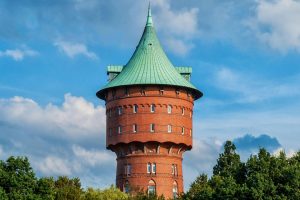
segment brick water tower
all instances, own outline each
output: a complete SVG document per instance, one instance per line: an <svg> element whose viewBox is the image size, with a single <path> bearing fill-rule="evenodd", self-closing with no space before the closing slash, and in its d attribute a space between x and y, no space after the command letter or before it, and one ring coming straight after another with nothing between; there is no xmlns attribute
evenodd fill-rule
<svg viewBox="0 0 300 200"><path fill-rule="evenodd" d="M116 184L122 191L134 193L139 190L159 195L163 194L166 198L172 198L183 192L183 185L182 162L184 152L192 149L192 139L193 135L192 122L194 101L200 98L204 94L190 83L190 79L192 70L191 67L174 67L163 50L157 37L152 20L150 7L149 6L147 19L143 34L132 56L126 65L114 65L108 66L107 71L109 82L102 89L97 92L97 96L106 102L106 148L116 153L117 159L116 180Z"/></svg>

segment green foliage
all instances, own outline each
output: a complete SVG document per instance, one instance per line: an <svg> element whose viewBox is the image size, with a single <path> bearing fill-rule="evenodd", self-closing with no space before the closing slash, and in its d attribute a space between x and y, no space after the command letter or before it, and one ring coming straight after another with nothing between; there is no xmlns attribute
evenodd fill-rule
<svg viewBox="0 0 300 200"><path fill-rule="evenodd" d="M151 194L147 195L149 194L142 192L137 193L136 195L131 197L130 200L165 200L164 196L158 196L155 194Z"/></svg>
<svg viewBox="0 0 300 200"><path fill-rule="evenodd" d="M242 163L240 160L240 156L236 153L234 144L229 141L228 140L224 146L224 152L220 154L216 165L213 170L213 176L209 179L203 174L197 177L186 194L183 194L181 198L189 200L232 199L266 200L271 199L281 200L288 199L300 199L300 152L299 152L291 158L287 158L284 152L282 152L277 156L272 155L264 149L260 149L258 155L250 156L246 163Z"/></svg>
<svg viewBox="0 0 300 200"><path fill-rule="evenodd" d="M27 158L23 157L9 157L6 162L0 161L0 188L1 186L9 199L17 200L18 199L23 200L38 199L39 195L35 193L35 189L37 184L37 180L33 171Z"/></svg>
<svg viewBox="0 0 300 200"><path fill-rule="evenodd" d="M81 200L128 200L129 198L130 197L126 194L120 191L120 190L113 186L110 186L112 187L103 190L90 188L87 189L82 196Z"/></svg>
<svg viewBox="0 0 300 200"><path fill-rule="evenodd" d="M6 193L2 187L0 187L0 199L3 200L8 200L8 197Z"/></svg>
<svg viewBox="0 0 300 200"><path fill-rule="evenodd" d="M36 192L36 193L40 195L41 199L46 200L54 200L55 198L55 182L53 178L52 177L48 178L47 177L45 178L40 178L37 183Z"/></svg>
<svg viewBox="0 0 300 200"><path fill-rule="evenodd" d="M81 184L79 178L69 179L69 178L65 176L61 176L55 182L55 200L80 200L82 192Z"/></svg>

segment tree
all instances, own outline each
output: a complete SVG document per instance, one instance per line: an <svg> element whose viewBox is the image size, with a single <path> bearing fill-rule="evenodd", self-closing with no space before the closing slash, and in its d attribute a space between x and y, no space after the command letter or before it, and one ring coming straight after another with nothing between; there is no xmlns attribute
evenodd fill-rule
<svg viewBox="0 0 300 200"><path fill-rule="evenodd" d="M37 199L38 195L34 193L37 182L37 179L33 170L30 165L29 160L25 157L9 157L6 162L0 161L0 187L2 187L6 194L9 199Z"/></svg>
<svg viewBox="0 0 300 200"><path fill-rule="evenodd" d="M80 179L78 178L69 179L68 177L64 176L60 176L55 182L55 200L80 200L82 192L83 192L81 186Z"/></svg>
<svg viewBox="0 0 300 200"><path fill-rule="evenodd" d="M35 190L38 195L39 193L40 198L43 200L54 200L55 198L55 182L53 178L52 177L48 178L49 177L43 177L45 178L41 178L38 180L36 190Z"/></svg>
<svg viewBox="0 0 300 200"><path fill-rule="evenodd" d="M0 187L0 199L3 200L8 200L8 197L6 193L2 187Z"/></svg>
<svg viewBox="0 0 300 200"><path fill-rule="evenodd" d="M126 194L122 192L117 188L112 185L111 187L103 190L90 188L89 188L85 191L82 197L82 200L128 200L129 198L130 197Z"/></svg>
<svg viewBox="0 0 300 200"><path fill-rule="evenodd" d="M208 184L208 179L207 175L203 174L201 174L201 175L197 177L195 181L191 184L190 188L186 195L183 195L182 198L185 199L188 197L191 199L200 200L207 200L212 199L213 190L209 183Z"/></svg>
<svg viewBox="0 0 300 200"><path fill-rule="evenodd" d="M300 199L300 152L297 152L292 158L287 158L284 152L281 152L278 156L272 155L264 149L260 149L257 155L251 155L247 162L243 164L240 160L240 156L235 151L235 145L228 140L224 146L224 152L220 154L217 163L213 169L213 175L208 179L206 175L200 175L191 185L190 189L186 194L182 195L182 199L190 200L211 199L245 199L254 200L259 199L263 200L274 199L279 200L296 199Z"/></svg>
<svg viewBox="0 0 300 200"><path fill-rule="evenodd" d="M236 152L236 148L234 144L230 141L226 141L225 145L224 146L224 152L220 154L216 164L213 169L213 173L214 175L218 175L222 177L228 177L232 176L238 183L240 183L244 182L245 177L245 173L246 173L244 164L240 162L240 157Z"/></svg>

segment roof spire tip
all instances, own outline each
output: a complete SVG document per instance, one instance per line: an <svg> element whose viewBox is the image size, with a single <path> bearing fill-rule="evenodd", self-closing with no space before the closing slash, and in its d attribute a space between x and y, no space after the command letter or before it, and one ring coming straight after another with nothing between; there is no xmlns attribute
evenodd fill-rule
<svg viewBox="0 0 300 200"><path fill-rule="evenodd" d="M151 13L151 4L149 0L148 11L146 26L153 26L152 16Z"/></svg>

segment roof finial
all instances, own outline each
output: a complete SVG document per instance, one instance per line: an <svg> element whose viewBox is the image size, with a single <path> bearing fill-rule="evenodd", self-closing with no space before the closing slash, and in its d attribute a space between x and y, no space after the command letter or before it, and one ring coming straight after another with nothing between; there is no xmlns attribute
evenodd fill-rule
<svg viewBox="0 0 300 200"><path fill-rule="evenodd" d="M147 26L153 26L153 23L151 13L151 5L149 0L148 13L147 20L146 25Z"/></svg>

